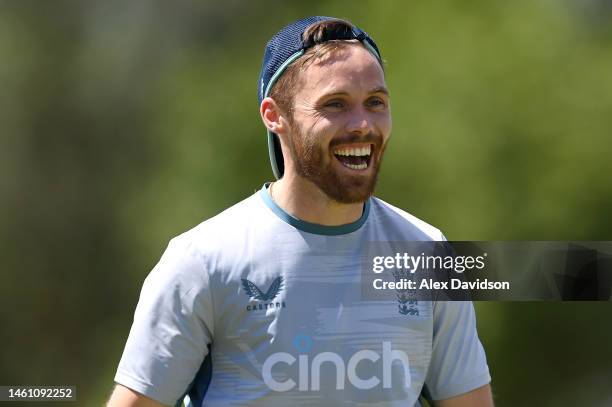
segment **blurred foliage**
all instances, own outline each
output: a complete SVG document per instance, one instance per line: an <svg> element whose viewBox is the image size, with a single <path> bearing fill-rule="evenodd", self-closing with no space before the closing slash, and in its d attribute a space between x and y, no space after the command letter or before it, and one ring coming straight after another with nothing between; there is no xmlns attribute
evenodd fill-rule
<svg viewBox="0 0 612 407"><path fill-rule="evenodd" d="M607 0L561 1L473 2L316 1L301 5L278 1L174 2L4 1L0 2L0 240L1 253L0 318L0 384L77 384L79 405L99 405L106 399L128 331L142 281L159 257L169 239L247 196L271 179L263 127L258 116L256 85L264 44L281 26L306 15L332 15L352 20L376 38L387 64L387 77L392 97L394 128L377 195L441 228L451 240L611 240L612 6ZM498 406L609 405L612 401L611 303L478 303L479 332L488 354Z"/></svg>

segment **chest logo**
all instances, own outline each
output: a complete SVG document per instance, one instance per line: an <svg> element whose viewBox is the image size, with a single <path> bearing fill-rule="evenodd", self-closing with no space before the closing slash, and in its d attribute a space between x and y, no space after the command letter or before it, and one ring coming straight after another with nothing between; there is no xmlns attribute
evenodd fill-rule
<svg viewBox="0 0 612 407"><path fill-rule="evenodd" d="M265 294L254 283L247 279L241 279L243 287L246 293L250 298L254 300L269 301L273 300L279 293L283 287L283 281L282 276L278 276L272 283Z"/></svg>
<svg viewBox="0 0 612 407"><path fill-rule="evenodd" d="M247 279L241 279L243 288L245 292L251 300L255 300L262 301L268 304L250 305L246 309L250 311L258 309L279 308L286 306L284 302L272 302L284 288L283 276L279 276L273 280L265 293L256 285L251 281Z"/></svg>

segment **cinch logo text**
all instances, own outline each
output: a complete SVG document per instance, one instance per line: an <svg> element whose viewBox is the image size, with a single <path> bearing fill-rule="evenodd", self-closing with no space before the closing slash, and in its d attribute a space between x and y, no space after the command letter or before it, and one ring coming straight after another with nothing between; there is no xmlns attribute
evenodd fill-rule
<svg viewBox="0 0 612 407"><path fill-rule="evenodd" d="M368 390L380 385L381 381L377 374L370 377L359 377L356 372L358 364L365 360L372 362L377 372L382 371L382 388L392 388L392 363L398 361L403 369L404 385L407 389L411 385L410 370L410 365L408 356L404 351L391 349L391 342L382 342L382 363L378 362L381 358L380 354L372 350L360 350L353 354L346 363L339 354L332 352L323 352L315 355L310 362L308 354L299 354L297 358L288 352L280 352L270 355L265 361L262 367L262 378L266 385L274 391L285 392L294 389L297 385L299 391L320 391L321 369L335 369L336 377L336 390L343 390L347 379L350 384L358 389ZM290 378L284 381L279 381L272 376L275 366L282 364L293 366L297 359L298 364L297 369L297 382Z"/></svg>

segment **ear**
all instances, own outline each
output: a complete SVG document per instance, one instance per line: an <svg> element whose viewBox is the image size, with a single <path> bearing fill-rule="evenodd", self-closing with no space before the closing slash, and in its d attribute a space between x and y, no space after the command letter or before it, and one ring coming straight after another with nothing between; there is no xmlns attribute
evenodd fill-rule
<svg viewBox="0 0 612 407"><path fill-rule="evenodd" d="M262 100L260 107L260 114L263 122L267 129L274 133L278 134L279 136L285 134L287 130L287 122L281 110L275 101L271 97L267 97Z"/></svg>

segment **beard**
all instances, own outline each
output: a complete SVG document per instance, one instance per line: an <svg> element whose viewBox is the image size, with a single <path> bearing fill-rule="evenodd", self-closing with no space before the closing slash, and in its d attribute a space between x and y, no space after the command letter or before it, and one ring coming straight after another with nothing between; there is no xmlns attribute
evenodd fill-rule
<svg viewBox="0 0 612 407"><path fill-rule="evenodd" d="M299 176L312 182L332 200L340 203L347 204L365 202L374 192L385 147L382 141L382 136L371 133L364 136L349 135L331 141L328 151L318 142L319 138L315 135L302 133L296 126L292 126L292 131L288 138L290 151L296 172ZM341 174L334 166L333 160L337 159L330 153L336 145L357 142L366 142L374 145L368 166L372 166L370 175L366 177L358 174L352 176L345 173Z"/></svg>

